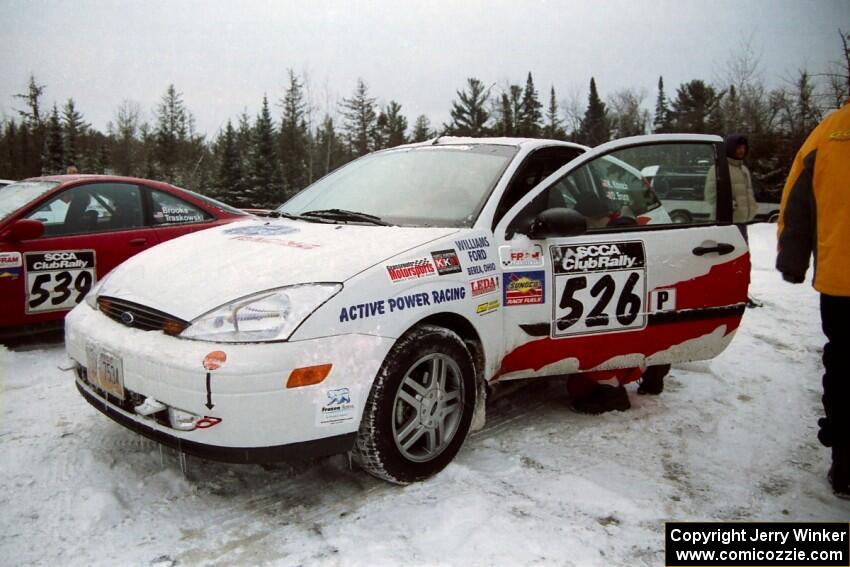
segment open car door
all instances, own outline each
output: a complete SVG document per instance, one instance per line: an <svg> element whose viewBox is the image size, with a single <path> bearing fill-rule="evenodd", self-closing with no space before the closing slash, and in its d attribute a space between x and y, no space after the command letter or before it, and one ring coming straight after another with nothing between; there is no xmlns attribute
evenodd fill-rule
<svg viewBox="0 0 850 567"><path fill-rule="evenodd" d="M505 344L497 377L502 379L649 366L713 358L728 345L740 322L746 304L750 265L747 242L732 221L732 205L728 171L721 137L692 135L658 135L630 138L604 144L576 158L545 179L514 205L496 226L494 237L499 247ZM641 170L656 165L667 170L708 170L704 176L689 176L700 185L711 175L717 189L708 215L694 215L691 221L674 223Z"/></svg>

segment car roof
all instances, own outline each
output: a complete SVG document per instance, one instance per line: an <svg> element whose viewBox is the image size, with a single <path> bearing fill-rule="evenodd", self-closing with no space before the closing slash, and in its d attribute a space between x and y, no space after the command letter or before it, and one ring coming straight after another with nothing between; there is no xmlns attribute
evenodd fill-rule
<svg viewBox="0 0 850 567"><path fill-rule="evenodd" d="M123 176L92 174L73 174L69 175L52 175L28 178L22 181L45 181L56 182L64 184L74 182L89 181L122 183L137 183L153 185L164 187L178 188L168 183L149 179Z"/></svg>
<svg viewBox="0 0 850 567"><path fill-rule="evenodd" d="M408 144L401 146L397 146L397 148L430 146L475 144L498 145L517 147L525 149L535 149L541 147L561 146L566 147L571 147L586 150L591 149L587 146L567 141L548 139L525 138L511 137L471 137L449 136L440 136L423 142Z"/></svg>

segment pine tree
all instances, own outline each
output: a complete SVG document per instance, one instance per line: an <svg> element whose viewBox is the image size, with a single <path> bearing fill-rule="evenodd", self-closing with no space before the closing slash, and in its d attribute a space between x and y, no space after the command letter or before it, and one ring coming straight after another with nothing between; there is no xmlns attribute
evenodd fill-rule
<svg viewBox="0 0 850 567"><path fill-rule="evenodd" d="M658 94L656 102L654 119L652 129L653 133L667 133L672 132L672 126L670 122L670 112L666 96L664 91L663 78L661 75L658 82Z"/></svg>
<svg viewBox="0 0 850 567"><path fill-rule="evenodd" d="M408 125L408 121L401 113L401 104L391 100L382 112L385 118L385 124L383 128L383 138L385 147L394 147L407 143L406 133Z"/></svg>
<svg viewBox="0 0 850 567"><path fill-rule="evenodd" d="M550 139L567 140L567 135L562 125L563 123L559 116L559 109L556 97L554 86L550 87L550 98L546 118L546 124L543 131L544 137Z"/></svg>
<svg viewBox="0 0 850 567"><path fill-rule="evenodd" d="M16 178L30 177L39 175L42 169L41 162L41 156L44 145L46 127L41 105L41 100L46 86L37 84L34 75L30 75L27 93L12 95L16 98L24 100L26 105L26 110L17 110L23 120L18 131L19 138L18 142L20 150L20 174Z"/></svg>
<svg viewBox="0 0 850 567"><path fill-rule="evenodd" d="M216 142L216 150L218 166L215 177L215 188L213 192L214 196L235 206L249 206L244 191L244 185L242 159L237 143L237 133L229 119L225 129Z"/></svg>
<svg viewBox="0 0 850 567"><path fill-rule="evenodd" d="M325 115L321 125L317 128L315 149L316 155L314 161L317 165L317 172L319 176L323 176L332 171L350 159L350 157L346 149L344 141L335 129L333 120L329 115Z"/></svg>
<svg viewBox="0 0 850 567"><path fill-rule="evenodd" d="M459 101L453 101L451 112L452 123L446 127L447 132L453 135L478 137L488 134L486 124L490 116L486 109L490 89L485 89L483 84L478 78L467 78L468 91L456 90Z"/></svg>
<svg viewBox="0 0 850 567"><path fill-rule="evenodd" d="M280 130L280 150L281 168L284 192L283 197L288 198L305 187L308 183L309 139L309 134L305 119L306 105L304 101L303 86L296 76L294 72L288 69L289 83L282 101L283 111Z"/></svg>
<svg viewBox="0 0 850 567"><path fill-rule="evenodd" d="M155 148L156 170L159 177L168 182L177 182L178 165L184 163L183 145L189 137L190 116L182 100L182 93L177 92L172 83L166 90L157 109L157 124L155 132Z"/></svg>
<svg viewBox="0 0 850 567"><path fill-rule="evenodd" d="M520 112L517 116L517 134L522 137L528 137L533 138L540 137L542 117L542 105L539 100L538 95L533 83L531 72L529 72L527 78L526 84L523 92Z"/></svg>
<svg viewBox="0 0 850 567"><path fill-rule="evenodd" d="M595 146L610 140L611 129L607 110L605 105L600 98L598 94L595 79L591 77L588 105L578 133L578 138L579 142L590 146Z"/></svg>
<svg viewBox="0 0 850 567"><path fill-rule="evenodd" d="M140 112L139 105L128 100L124 100L117 110L114 122L109 124L109 132L113 142L112 161L116 174L127 176L140 174L136 170L140 144L137 136L139 129L139 120Z"/></svg>
<svg viewBox="0 0 850 567"><path fill-rule="evenodd" d="M84 121L81 113L76 110L74 100L69 98L63 109L62 118L62 125L64 145L64 157L67 165L74 165L81 166L83 149L82 141L85 133L89 126Z"/></svg>
<svg viewBox="0 0 850 567"><path fill-rule="evenodd" d="M94 172L98 174L105 174L110 168L110 160L109 149L106 141L103 141L97 145L97 152L96 152Z"/></svg>
<svg viewBox="0 0 850 567"><path fill-rule="evenodd" d="M356 157L369 153L374 147L375 130L377 125L377 119L375 101L377 99L368 96L368 87L362 79L358 79L353 96L349 99L343 99L342 106L342 112L344 119L344 128L351 153Z"/></svg>
<svg viewBox="0 0 850 567"><path fill-rule="evenodd" d="M422 142L430 139L435 136L435 132L431 129L430 120L424 115L420 115L415 119L411 140L413 142Z"/></svg>
<svg viewBox="0 0 850 567"><path fill-rule="evenodd" d="M281 203L283 196L280 166L275 139L274 126L269 109L268 98L264 95L261 111L255 122L253 134L253 142L250 155L249 181L250 185L247 192L248 202L251 207L262 208L272 208L277 206Z"/></svg>
<svg viewBox="0 0 850 567"><path fill-rule="evenodd" d="M719 107L722 97L713 88L701 80L693 80L678 87L676 100L672 101L672 107L669 114L671 123L676 132L691 133L719 133L722 129L722 122L719 122L720 116Z"/></svg>
<svg viewBox="0 0 850 567"><path fill-rule="evenodd" d="M506 137L513 137L517 135L517 124L518 116L521 111L521 88L517 85L510 85L507 92L502 92L495 110L496 120L492 130L495 134Z"/></svg>
<svg viewBox="0 0 850 567"><path fill-rule="evenodd" d="M65 156L63 144L62 126L57 106L54 103L53 110L47 123L47 130L44 155L42 157L42 175L54 175L64 173L65 165Z"/></svg>

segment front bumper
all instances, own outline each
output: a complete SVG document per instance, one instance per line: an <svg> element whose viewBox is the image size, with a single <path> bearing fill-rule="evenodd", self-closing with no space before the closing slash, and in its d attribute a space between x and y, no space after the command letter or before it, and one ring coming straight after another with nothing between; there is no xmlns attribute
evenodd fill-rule
<svg viewBox="0 0 850 567"><path fill-rule="evenodd" d="M220 344L178 339L156 331L143 331L123 326L82 303L67 316L65 326L67 354L76 366L76 386L89 403L120 424L147 437L190 454L227 462L269 462L344 452L352 446L372 383L394 340L388 338L360 335L343 335L288 343ZM103 390L90 369L100 352L120 361L124 399ZM291 370L323 364L333 364L329 375L319 384L294 388L286 388ZM169 421L171 411L203 420L206 424L186 430ZM204 366L205 357L213 351L222 351L227 358L219 368L209 371ZM169 409L146 415L138 408L144 402Z"/></svg>

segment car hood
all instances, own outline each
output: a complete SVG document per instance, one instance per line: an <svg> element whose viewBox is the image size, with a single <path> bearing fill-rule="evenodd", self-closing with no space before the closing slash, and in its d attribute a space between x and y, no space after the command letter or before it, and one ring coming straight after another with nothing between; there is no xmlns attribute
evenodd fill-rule
<svg viewBox="0 0 850 567"><path fill-rule="evenodd" d="M254 219L225 225L184 236L164 243L132 258L111 272L100 289L99 294L137 303L188 321L235 299L281 286L317 282L342 282L371 267L410 249L456 232L454 228L419 228L324 224L278 219L269 221Z"/></svg>

